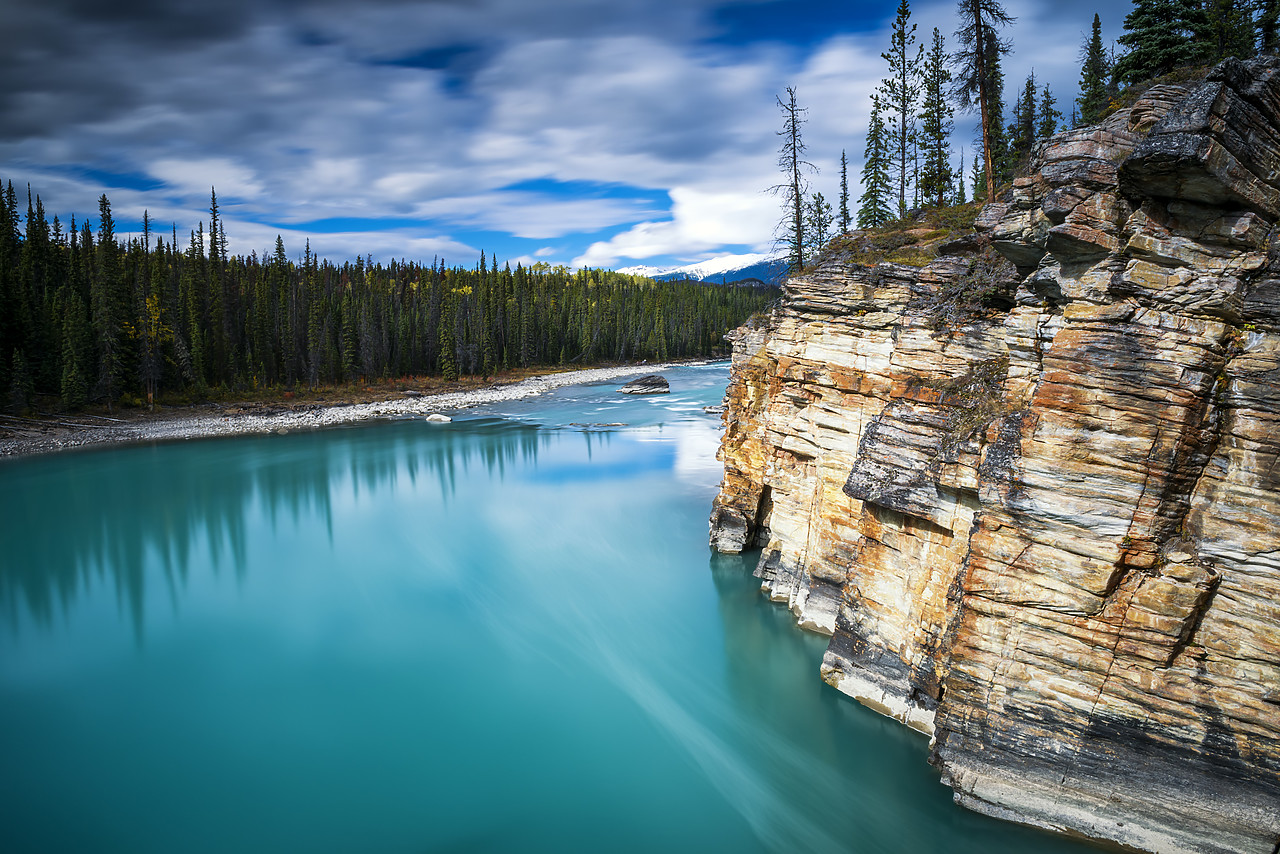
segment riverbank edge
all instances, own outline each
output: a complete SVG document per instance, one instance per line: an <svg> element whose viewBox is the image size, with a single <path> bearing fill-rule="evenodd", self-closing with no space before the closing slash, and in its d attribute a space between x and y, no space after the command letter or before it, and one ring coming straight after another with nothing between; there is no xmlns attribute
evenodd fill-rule
<svg viewBox="0 0 1280 854"><path fill-rule="evenodd" d="M663 371L671 368L707 365L721 360L708 359L654 364L592 368L536 375L513 383L461 391L449 391L367 403L343 403L264 413L240 412L231 407L211 412L196 407L145 417L131 422L98 426L51 422L32 424L26 435L0 439L0 459L26 457L108 445L121 445L230 436L277 434L347 425L370 420L425 416L435 413L449 413L481 405L530 398L564 386L611 381Z"/></svg>

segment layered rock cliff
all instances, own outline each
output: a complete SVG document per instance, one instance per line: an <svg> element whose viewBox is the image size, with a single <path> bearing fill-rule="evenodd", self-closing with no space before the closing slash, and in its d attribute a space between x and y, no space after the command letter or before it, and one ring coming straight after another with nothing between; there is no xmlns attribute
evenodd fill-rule
<svg viewBox="0 0 1280 854"><path fill-rule="evenodd" d="M932 736L932 759L960 803L985 813L1148 851L1280 851L1280 235L1280 62L1231 60L1194 88L1157 87L1100 126L1060 133L1038 149L1031 176L1015 182L1010 201L986 206L971 234L947 244L925 267L853 264L837 251L786 284L785 298L764 323L737 331L721 453L726 474L712 513L712 546L725 552L759 545L762 589L792 610L803 627L832 635L821 678L864 703Z"/></svg>

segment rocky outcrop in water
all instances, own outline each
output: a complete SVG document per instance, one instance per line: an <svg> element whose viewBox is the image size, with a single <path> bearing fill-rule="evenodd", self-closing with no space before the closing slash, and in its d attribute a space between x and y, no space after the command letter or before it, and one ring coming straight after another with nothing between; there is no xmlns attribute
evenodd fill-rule
<svg viewBox="0 0 1280 854"><path fill-rule="evenodd" d="M626 383L617 390L621 393L637 395L659 394L670 393L669 382L660 375L647 375Z"/></svg>
<svg viewBox="0 0 1280 854"><path fill-rule="evenodd" d="M786 298L763 325L737 332L722 448L725 476L713 509L711 542L721 552L762 547L757 573L767 594L790 607L803 627L832 635L820 673L834 687L932 737L931 759L963 805L996 816L1152 851L1242 851L1274 854L1280 844L1280 238L1280 62L1230 60L1194 88L1158 87L1099 126L1058 134L1038 149L1033 175L1015 182L1010 201L986 206L971 236L952 242L926 267L852 265L834 254L786 285Z"/></svg>

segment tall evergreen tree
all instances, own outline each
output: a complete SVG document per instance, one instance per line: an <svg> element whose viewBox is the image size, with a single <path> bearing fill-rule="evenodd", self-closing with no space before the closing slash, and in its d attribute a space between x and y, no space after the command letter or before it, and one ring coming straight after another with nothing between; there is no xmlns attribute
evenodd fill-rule
<svg viewBox="0 0 1280 854"><path fill-rule="evenodd" d="M858 228L862 229L878 227L892 220L893 216L890 209L890 184L886 132L879 95L872 95L872 106L867 133L861 181L863 187L857 218Z"/></svg>
<svg viewBox="0 0 1280 854"><path fill-rule="evenodd" d="M1081 59L1082 63L1079 86L1080 94L1076 101L1079 107L1079 124L1087 126L1099 123L1108 104L1107 84L1111 76L1111 68L1102 40L1100 16L1095 13L1092 24L1091 34L1081 49Z"/></svg>
<svg viewBox="0 0 1280 854"><path fill-rule="evenodd" d="M955 93L961 109L976 109L980 114L985 199L994 198L999 144L997 138L1001 133L1002 120L1001 115L1002 77L999 67L1000 57L1010 52L1010 43L998 36L997 29L1012 23L1015 19L1006 13L998 0L958 0L957 9L960 25L956 35L961 49L952 57L957 71Z"/></svg>
<svg viewBox="0 0 1280 854"><path fill-rule="evenodd" d="M33 378L28 368L24 353L20 350L14 350L12 354L10 377L11 377L10 394L10 410L16 414L23 415L28 411L34 391L34 383Z"/></svg>
<svg viewBox="0 0 1280 854"><path fill-rule="evenodd" d="M1115 63L1113 75L1120 82L1130 84L1158 77L1176 68L1202 61L1205 55L1204 44L1198 43L1193 34L1207 32L1205 13L1196 0L1134 0L1133 8L1126 17L1123 26L1125 32L1117 41L1130 50Z"/></svg>
<svg viewBox="0 0 1280 854"><path fill-rule="evenodd" d="M1059 129L1059 123L1063 118L1062 113L1055 108L1056 100L1053 95L1050 87L1047 83L1042 91L1040 103L1037 108L1036 129L1037 139L1042 140L1052 136Z"/></svg>
<svg viewBox="0 0 1280 854"><path fill-rule="evenodd" d="M79 294L71 290L66 298L62 324L62 368L60 382L60 396L64 407L73 410L84 406L88 399L85 362L91 336L86 308Z"/></svg>
<svg viewBox="0 0 1280 854"><path fill-rule="evenodd" d="M120 391L125 369L123 333L126 320L126 306L122 296L124 285L119 246L114 235L114 223L109 200L103 193L99 200L99 231L97 245L96 273L92 281L93 302L91 308L98 354L98 391L106 398L109 409Z"/></svg>
<svg viewBox="0 0 1280 854"><path fill-rule="evenodd" d="M787 100L777 97L777 103L784 116L783 129L777 133L783 139L779 149L778 166L785 178L784 182L770 188L770 192L783 196L783 216L779 226L779 240L786 246L788 271L797 271L804 266L806 254L804 219L804 204L808 186L803 176L806 171L817 171L813 164L804 159L806 150L800 131L808 109L798 106L795 87L786 87Z"/></svg>
<svg viewBox="0 0 1280 854"><path fill-rule="evenodd" d="M1280 0L1257 0L1258 14L1255 23L1258 41L1258 52L1265 54L1275 54L1280 51Z"/></svg>
<svg viewBox="0 0 1280 854"><path fill-rule="evenodd" d="M838 222L841 233L849 232L852 224L849 202L847 159L846 152L842 148L841 159L841 168L840 191Z"/></svg>
<svg viewBox="0 0 1280 854"><path fill-rule="evenodd" d="M898 200L898 217L906 215L908 190L917 183L912 165L915 159L917 108L919 97L919 81L923 59L923 45L916 46L915 24L910 22L910 9L908 0L901 0L892 26L890 49L880 55L889 65L889 76L882 81L879 90L882 100L882 106L889 114L887 129L887 146L890 162L890 175Z"/></svg>
<svg viewBox="0 0 1280 854"><path fill-rule="evenodd" d="M1028 159L1036 139L1036 103L1037 93L1034 69L1028 76L1015 104L1012 121L1008 128L1009 150L1012 163L1021 165Z"/></svg>
<svg viewBox="0 0 1280 854"><path fill-rule="evenodd" d="M1252 16L1256 0L1203 0L1202 14L1198 19L1200 30L1193 30L1193 38L1202 45L1202 60L1213 64L1229 57L1247 58L1255 54L1255 30Z"/></svg>
<svg viewBox="0 0 1280 854"><path fill-rule="evenodd" d="M921 103L921 146L924 151L924 164L919 177L919 186L922 199L942 207L952 190L954 177L950 165L950 139L954 126L953 118L954 112L949 99L950 72L947 67L948 55L945 50L943 38L938 29L934 27L931 45L922 67L923 89Z"/></svg>
<svg viewBox="0 0 1280 854"><path fill-rule="evenodd" d="M832 237L831 228L834 221L834 216L831 206L825 199L821 192L815 192L806 205L806 227L808 234L806 242L815 255L825 247Z"/></svg>

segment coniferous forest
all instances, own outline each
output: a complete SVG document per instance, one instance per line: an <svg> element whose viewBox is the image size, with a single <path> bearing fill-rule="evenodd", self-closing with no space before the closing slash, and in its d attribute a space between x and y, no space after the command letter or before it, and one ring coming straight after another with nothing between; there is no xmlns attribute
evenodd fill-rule
<svg viewBox="0 0 1280 854"><path fill-rule="evenodd" d="M11 412L28 409L37 396L58 398L66 410L96 404L153 402L164 394L195 398L215 390L288 389L426 375L455 379L462 375L492 376L504 369L712 356L724 350L723 335L777 296L777 289L652 280L600 270L499 265L481 255L475 267L446 266L443 261L374 263L367 257L339 265L314 255L307 244L299 261L291 260L280 237L270 257L230 256L214 193L207 232L202 221L181 244L175 227L158 234L145 214L141 236L118 239L108 198L101 196L96 221L48 222L40 197L29 192L25 218L11 181L0 194L0 384Z"/></svg>

